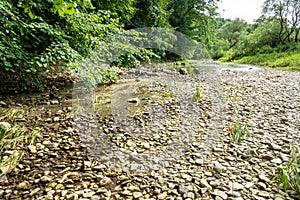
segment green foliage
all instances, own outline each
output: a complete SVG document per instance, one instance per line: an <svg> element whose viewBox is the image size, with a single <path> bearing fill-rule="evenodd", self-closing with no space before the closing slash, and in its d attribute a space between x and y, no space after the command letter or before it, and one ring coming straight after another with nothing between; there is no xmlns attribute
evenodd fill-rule
<svg viewBox="0 0 300 200"><path fill-rule="evenodd" d="M218 0L205 1L201 0L170 0L170 3L168 9L172 11L171 15L169 20L172 27L174 27L176 31L178 31L187 35L193 39L201 42L203 46L209 47L212 39L213 34L215 30L216 22L214 16L216 16L216 8L217 8L216 4Z"/></svg>
<svg viewBox="0 0 300 200"><path fill-rule="evenodd" d="M119 74L117 72L110 70L106 69L102 71L101 75L102 79L100 83L101 84L103 85L115 83L117 82L119 78Z"/></svg>
<svg viewBox="0 0 300 200"><path fill-rule="evenodd" d="M248 128L249 125L247 124L243 125L238 121L236 122L232 125L230 125L228 126L228 130L230 134L231 140L236 143L237 143L241 142L244 138L250 135Z"/></svg>
<svg viewBox="0 0 300 200"><path fill-rule="evenodd" d="M213 59L219 59L224 56L225 56L225 55L229 49L230 43L229 45L229 41L223 39L219 39L215 41L210 50L210 54Z"/></svg>
<svg viewBox="0 0 300 200"><path fill-rule="evenodd" d="M155 27L160 27L171 28L168 20L170 15L170 11L167 10L167 6L169 5L169 0L137 0L135 4L136 10L135 14L131 20L131 24L127 28L133 29L131 28Z"/></svg>
<svg viewBox="0 0 300 200"><path fill-rule="evenodd" d="M123 31L122 28L159 27L175 29L207 45L213 30L216 5L217 0L205 1L196 0L186 1L161 0L157 1L151 0L124 0L120 1L112 0L108 2L103 0L20 0L16 1L2 0L0 4L0 52L1 71L9 72L12 78L22 83L24 88L35 86L41 90L45 89L45 75L54 70L71 67L80 72L80 65L86 61L93 62L95 55L90 56L91 52L95 51L106 56L103 62L95 61L100 65L106 63L117 66L138 66L140 62L161 59L167 55L166 50L172 47L177 48L175 52L179 52L177 43L178 35L170 34L162 35L156 31L148 34L156 38L150 42L156 46L148 48L130 48L125 47L127 43L115 46L124 48L123 54L118 54L120 58L105 59L114 55L115 51L111 51L110 37ZM99 78L102 74L102 70L98 70ZM156 47L160 50L150 50ZM191 50L188 54L195 54ZM187 59L191 55L184 55ZM96 66L90 66L92 70ZM181 6L186 4L186 8Z"/></svg>
<svg viewBox="0 0 300 200"><path fill-rule="evenodd" d="M282 69L296 71L300 71L300 54L298 53L300 50L300 46L298 45L292 44L289 44L285 45L279 45L278 47L274 48L268 47L270 46L265 46L259 49L258 50L255 55L249 56L245 56L237 60L235 60L235 62L240 63L252 64Z"/></svg>
<svg viewBox="0 0 300 200"><path fill-rule="evenodd" d="M67 15L63 18L54 11L51 12L52 4L46 1L29 2L34 13L34 19L29 18L27 14L23 12L24 4L20 1L18 4L3 0L0 4L0 10L1 14L0 23L4 25L0 27L0 61L2 64L0 68L13 73L20 78L20 82L24 83L24 88L29 86L36 85L42 90L44 86L43 81L43 74L55 69L59 66L68 67L76 67L76 63L81 60L87 55L108 36L114 34L120 30L117 20L112 17L109 12L101 11L94 13L77 12L72 15Z"/></svg>
<svg viewBox="0 0 300 200"><path fill-rule="evenodd" d="M15 125L10 126L6 127L1 126L0 129L0 171L0 176L4 174L8 173L15 168L21 159L24 154L24 150L34 143L35 139L40 136L41 129L38 126L34 129L30 130L23 126ZM3 116L0 119L1 120L9 121L13 121L14 119L24 115L24 110L18 109L12 109ZM12 152L7 155L4 155L4 152Z"/></svg>
<svg viewBox="0 0 300 200"><path fill-rule="evenodd" d="M253 56L246 56L241 59L234 61L238 63L253 64L270 67L295 71L300 71L300 66L299 59L300 61L300 56L299 52L298 54L289 55L286 53L273 53L269 54L260 54Z"/></svg>
<svg viewBox="0 0 300 200"><path fill-rule="evenodd" d="M229 42L229 49L236 47L239 44L241 37L247 33L247 24L245 21L238 18L232 21L229 21L223 25L220 29L218 33L218 37Z"/></svg>
<svg viewBox="0 0 300 200"><path fill-rule="evenodd" d="M129 26L131 23L131 21L130 21L134 15L136 11L136 9L135 4L136 0L109 0L111 1L103 0L92 0L92 3L95 8L95 10L105 10L117 15L118 19L120 19L120 23L122 23L122 25Z"/></svg>
<svg viewBox="0 0 300 200"><path fill-rule="evenodd" d="M281 30L278 24L278 19L268 19L261 17L256 24L250 26L245 23L242 29L237 29L237 36L240 33L237 38L231 38L235 36L227 31L230 31L234 32L234 21L225 23L219 30L213 47L211 50L212 57L221 61L232 61L240 63L253 64L278 68L299 71L300 65L298 52L300 51L299 44L294 42L282 44L278 36ZM224 32L228 27L228 30Z"/></svg>
<svg viewBox="0 0 300 200"><path fill-rule="evenodd" d="M201 100L202 102L202 94L201 87L201 83L199 82L196 87L195 96L196 101L200 102Z"/></svg>
<svg viewBox="0 0 300 200"><path fill-rule="evenodd" d="M290 189L296 191L298 195L299 199L300 197L300 155L298 147L294 146L293 146L291 150L291 157L288 163L284 167L280 168L280 173L279 171L278 180L280 185L283 185L284 190L286 191Z"/></svg>
<svg viewBox="0 0 300 200"><path fill-rule="evenodd" d="M36 1L37 0L18 0L18 6L23 8L25 13L32 19L33 19L37 16L35 15L41 12L41 10L48 10L52 12L56 12L62 17L66 15L71 15L81 10L90 9L94 9L94 8L90 0L43 0L45 1L40 0Z"/></svg>
<svg viewBox="0 0 300 200"><path fill-rule="evenodd" d="M277 35L278 40L278 44L282 44L294 42L299 42L299 32L300 34L299 26L300 20L299 16L300 10L300 1L298 0L265 0L263 7L263 18L269 20L276 20L279 31Z"/></svg>
<svg viewBox="0 0 300 200"><path fill-rule="evenodd" d="M78 52L81 56L85 57L91 53L95 48L102 44L105 39L112 36L117 33L121 31L118 21L109 11L99 11L95 13L76 13L72 15L66 17L66 25L64 30L67 35L69 39L70 46Z"/></svg>
<svg viewBox="0 0 300 200"><path fill-rule="evenodd" d="M151 60L155 59L159 59L159 56L158 56L151 50L146 49L142 48L137 48L131 50L125 54L120 56L117 60L111 63L112 66L121 67L138 67L141 65L141 61L147 62L151 62Z"/></svg>
<svg viewBox="0 0 300 200"><path fill-rule="evenodd" d="M237 19L230 21L231 20L223 21L221 19L220 24L222 24L215 34L215 38L213 42L212 47L210 51L212 58L217 59L224 57L222 60L230 61L243 54L246 50L249 44L247 44L248 39L247 39L252 32L252 27L248 25L245 21L238 18Z"/></svg>

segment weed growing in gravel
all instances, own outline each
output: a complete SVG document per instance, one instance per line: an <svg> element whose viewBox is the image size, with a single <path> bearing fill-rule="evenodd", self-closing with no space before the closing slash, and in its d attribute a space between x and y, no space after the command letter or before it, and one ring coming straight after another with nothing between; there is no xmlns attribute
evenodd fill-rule
<svg viewBox="0 0 300 200"><path fill-rule="evenodd" d="M16 118L23 116L25 111L20 109L11 109L7 114L0 118L1 122L0 131L0 176L9 172L16 166L24 154L25 153L24 149L33 144L36 138L40 136L41 129L37 128L33 130L28 130L25 126L11 125L10 123L2 121L3 120L8 121L12 121Z"/></svg>
<svg viewBox="0 0 300 200"><path fill-rule="evenodd" d="M195 96L196 101L200 102L202 99L201 85L200 81L197 85L196 89Z"/></svg>
<svg viewBox="0 0 300 200"><path fill-rule="evenodd" d="M299 148L295 146L293 146L291 150L291 157L289 161L285 167L280 168L280 172L278 177L280 186L281 185L283 185L284 190L286 191L289 189L296 191L298 194L299 199L300 197L300 155Z"/></svg>
<svg viewBox="0 0 300 200"><path fill-rule="evenodd" d="M234 94L231 98L230 95L226 95L225 99L224 97L224 102L227 103L231 102L235 102L239 101L239 99L237 95L238 94Z"/></svg>
<svg viewBox="0 0 300 200"><path fill-rule="evenodd" d="M244 138L250 135L248 128L249 125L247 124L243 125L238 121L236 121L233 125L229 125L228 128L228 130L230 134L231 140L236 143L237 143L241 142Z"/></svg>
<svg viewBox="0 0 300 200"><path fill-rule="evenodd" d="M170 92L164 92L160 95L164 98L175 98L175 94L174 94Z"/></svg>
<svg viewBox="0 0 300 200"><path fill-rule="evenodd" d="M25 108L16 108L9 110L5 115L0 117L0 121L5 120L3 119L8 120L12 120L16 118L23 118L23 117L25 113Z"/></svg>
<svg viewBox="0 0 300 200"><path fill-rule="evenodd" d="M0 140L0 157L1 155L0 170L1 170L0 175L5 174L15 167L24 154L24 149L33 144L36 138L40 136L40 133L41 129L37 128L31 131L28 130L24 127L22 127L15 125L10 128L11 129L5 130L1 129L0 131L1 135Z"/></svg>

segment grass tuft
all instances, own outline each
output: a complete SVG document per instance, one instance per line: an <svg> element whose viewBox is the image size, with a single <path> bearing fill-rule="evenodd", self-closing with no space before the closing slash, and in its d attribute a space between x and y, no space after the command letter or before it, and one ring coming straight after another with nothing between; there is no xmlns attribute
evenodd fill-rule
<svg viewBox="0 0 300 200"><path fill-rule="evenodd" d="M0 118L1 122L0 123L0 176L8 173L13 170L22 158L28 146L33 144L36 138L40 136L41 129L37 128L30 130L26 127L8 123L7 121L14 121L14 119L24 116L25 111L20 109L12 109Z"/></svg>
<svg viewBox="0 0 300 200"><path fill-rule="evenodd" d="M248 129L249 125L247 124L243 125L238 121L233 124L234 125L229 125L228 127L228 131L229 131L232 142L237 143L241 142L244 138L250 136L249 130Z"/></svg>
<svg viewBox="0 0 300 200"><path fill-rule="evenodd" d="M296 191L298 195L298 198L300 198L300 155L299 148L295 146L294 145L291 149L291 157L288 163L284 167L280 168L280 172L278 177L279 185L282 185L284 189L285 193L288 189Z"/></svg>
<svg viewBox="0 0 300 200"><path fill-rule="evenodd" d="M201 87L201 83L199 82L196 87L195 96L196 101L200 102L201 100L202 102L202 94Z"/></svg>

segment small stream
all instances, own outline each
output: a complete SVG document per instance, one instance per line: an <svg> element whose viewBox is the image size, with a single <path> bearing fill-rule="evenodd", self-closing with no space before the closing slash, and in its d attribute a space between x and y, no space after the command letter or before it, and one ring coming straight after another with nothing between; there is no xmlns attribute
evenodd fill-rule
<svg viewBox="0 0 300 200"><path fill-rule="evenodd" d="M201 73L218 71L222 72L223 71L235 71L243 72L258 70L262 69L258 67L253 65L243 64L228 63L210 62L196 62L191 64L194 69L195 67L196 73Z"/></svg>

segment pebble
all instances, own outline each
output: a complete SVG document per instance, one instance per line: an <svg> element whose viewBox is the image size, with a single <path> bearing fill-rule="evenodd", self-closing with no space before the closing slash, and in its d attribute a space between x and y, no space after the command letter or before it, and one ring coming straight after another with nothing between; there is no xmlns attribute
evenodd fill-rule
<svg viewBox="0 0 300 200"><path fill-rule="evenodd" d="M90 200L100 200L100 197L95 195L91 197Z"/></svg>
<svg viewBox="0 0 300 200"><path fill-rule="evenodd" d="M66 199L69 200L78 200L79 198L77 194L75 193L71 194L70 194L66 196Z"/></svg>
<svg viewBox="0 0 300 200"><path fill-rule="evenodd" d="M21 189L22 189L26 188L29 184L29 182L28 181L24 181L20 183L19 183L17 187Z"/></svg>
<svg viewBox="0 0 300 200"><path fill-rule="evenodd" d="M260 189L266 190L266 184L262 182L258 182L257 184Z"/></svg>
<svg viewBox="0 0 300 200"><path fill-rule="evenodd" d="M30 192L30 196L34 196L36 194L40 191L40 188L36 188L34 189Z"/></svg>
<svg viewBox="0 0 300 200"><path fill-rule="evenodd" d="M223 199L228 199L228 195L224 192L219 190L214 190L212 194L215 196L221 197Z"/></svg>
<svg viewBox="0 0 300 200"><path fill-rule="evenodd" d="M242 184L235 182L233 183L229 183L229 188L231 188L235 191L242 190L245 188Z"/></svg>
<svg viewBox="0 0 300 200"><path fill-rule="evenodd" d="M207 188L208 190L212 190L212 188L208 183L206 179L201 179L200 183L201 185L202 186Z"/></svg>
<svg viewBox="0 0 300 200"><path fill-rule="evenodd" d="M263 174L259 174L259 176L258 176L260 180L261 180L267 183L270 182L270 179Z"/></svg>
<svg viewBox="0 0 300 200"><path fill-rule="evenodd" d="M145 142L142 144L145 149L150 149L150 144L146 142Z"/></svg>
<svg viewBox="0 0 300 200"><path fill-rule="evenodd" d="M255 184L251 182L247 182L245 186L245 188L249 189L253 187L254 185Z"/></svg>
<svg viewBox="0 0 300 200"><path fill-rule="evenodd" d="M8 104L3 101L0 101L0 106L2 107L6 107L7 105Z"/></svg>
<svg viewBox="0 0 300 200"><path fill-rule="evenodd" d="M164 192L160 194L156 197L160 200L163 200L164 199L168 196L167 192Z"/></svg>
<svg viewBox="0 0 300 200"><path fill-rule="evenodd" d="M53 179L50 177L46 176L42 176L41 179L42 182L47 183L45 182L49 182Z"/></svg>
<svg viewBox="0 0 300 200"><path fill-rule="evenodd" d="M59 104L59 101L55 100L49 102L53 105L55 105Z"/></svg>
<svg viewBox="0 0 300 200"><path fill-rule="evenodd" d="M140 192L133 192L133 197L137 199L138 198L142 197L144 195Z"/></svg>
<svg viewBox="0 0 300 200"><path fill-rule="evenodd" d="M282 164L282 160L279 158L274 158L276 159L272 159L271 162L277 164Z"/></svg>
<svg viewBox="0 0 300 200"><path fill-rule="evenodd" d="M37 149L36 146L32 145L29 145L28 148L30 151L30 152L34 154L37 153Z"/></svg>
<svg viewBox="0 0 300 200"><path fill-rule="evenodd" d="M258 197L259 196L266 198L269 198L270 196L269 192L263 191L259 191L258 193Z"/></svg>

